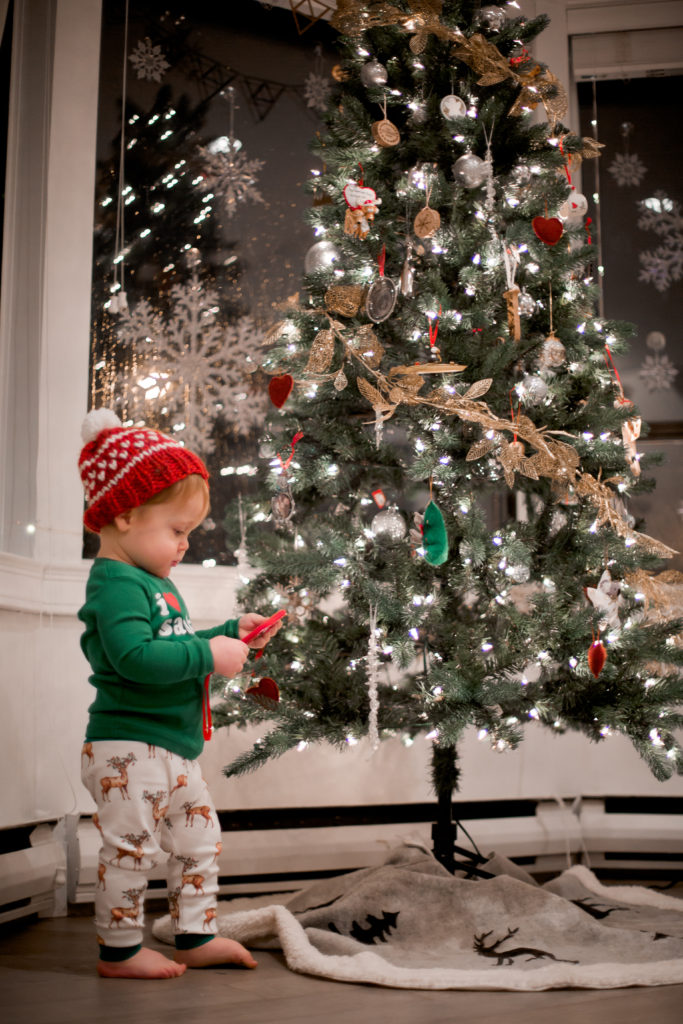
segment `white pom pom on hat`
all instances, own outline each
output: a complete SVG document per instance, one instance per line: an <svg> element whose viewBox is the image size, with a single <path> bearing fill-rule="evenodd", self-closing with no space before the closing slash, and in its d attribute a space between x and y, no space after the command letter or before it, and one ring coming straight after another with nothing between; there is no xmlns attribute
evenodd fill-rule
<svg viewBox="0 0 683 1024"><path fill-rule="evenodd" d="M122 423L116 413L108 409L102 408L91 410L84 419L81 429L81 435L84 445L94 441L102 430L122 427Z"/></svg>

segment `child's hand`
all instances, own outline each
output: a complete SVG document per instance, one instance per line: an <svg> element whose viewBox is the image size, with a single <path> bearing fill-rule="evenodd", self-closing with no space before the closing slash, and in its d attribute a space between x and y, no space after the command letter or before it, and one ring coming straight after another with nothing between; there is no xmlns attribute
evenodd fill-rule
<svg viewBox="0 0 683 1024"><path fill-rule="evenodd" d="M240 640L223 636L210 638L209 642L214 662L214 671L226 677L233 677L241 671L247 659L250 649Z"/></svg>
<svg viewBox="0 0 683 1024"><path fill-rule="evenodd" d="M238 628L240 637L245 636L254 629L261 623L267 620L268 616L264 616L257 613L248 613L239 618ZM263 648L268 642L279 630L287 619L283 618L261 634L248 644L249 648L258 649Z"/></svg>

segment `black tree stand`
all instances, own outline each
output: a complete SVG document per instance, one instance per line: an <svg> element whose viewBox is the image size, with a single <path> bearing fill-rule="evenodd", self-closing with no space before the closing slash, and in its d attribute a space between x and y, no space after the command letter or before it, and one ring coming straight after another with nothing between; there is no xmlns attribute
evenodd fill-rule
<svg viewBox="0 0 683 1024"><path fill-rule="evenodd" d="M460 770L457 764L458 756L454 745L441 747L435 744L432 751L431 767L433 787L437 797L436 821L432 825L432 839L434 856L452 875L456 870L465 870L468 876L491 877L489 873L477 867L486 859L477 851L470 851L456 845L458 823L453 818L452 796L454 791L458 789Z"/></svg>

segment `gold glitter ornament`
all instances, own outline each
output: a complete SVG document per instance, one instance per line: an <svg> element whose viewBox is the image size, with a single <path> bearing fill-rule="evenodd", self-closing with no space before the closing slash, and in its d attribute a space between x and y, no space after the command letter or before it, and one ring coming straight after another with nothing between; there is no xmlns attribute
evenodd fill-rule
<svg viewBox="0 0 683 1024"><path fill-rule="evenodd" d="M401 25L410 31L415 31L417 21L420 28L433 24L437 27L446 28L440 25L439 18L442 12L442 0L413 0L405 5L407 10L401 9L394 4L381 0L337 0L336 9L330 20L331 26L344 35L358 36L368 29L379 26Z"/></svg>
<svg viewBox="0 0 683 1024"><path fill-rule="evenodd" d="M372 328L370 325L363 325L357 331L349 343L352 348L359 354L365 365L373 369L379 366L384 353L384 349Z"/></svg>
<svg viewBox="0 0 683 1024"><path fill-rule="evenodd" d="M363 287L359 285L334 285L328 289L325 295L325 306L331 312L347 317L352 317L358 313L363 299Z"/></svg>
<svg viewBox="0 0 683 1024"><path fill-rule="evenodd" d="M335 336L333 331L328 329L318 331L312 343L306 368L306 372L313 373L323 373L330 367L334 353Z"/></svg>

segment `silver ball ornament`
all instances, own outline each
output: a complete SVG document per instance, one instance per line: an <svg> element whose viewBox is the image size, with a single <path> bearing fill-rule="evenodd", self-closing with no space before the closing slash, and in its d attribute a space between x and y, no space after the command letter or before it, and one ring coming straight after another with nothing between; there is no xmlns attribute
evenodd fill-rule
<svg viewBox="0 0 683 1024"><path fill-rule="evenodd" d="M524 583L528 581L531 575L529 567L524 564L517 564L515 565L510 565L506 568L505 573L514 583Z"/></svg>
<svg viewBox="0 0 683 1024"><path fill-rule="evenodd" d="M468 188L474 188L479 186L486 180L488 173L488 166L485 160L471 153L466 153L455 161L452 168L453 174L456 182Z"/></svg>
<svg viewBox="0 0 683 1024"><path fill-rule="evenodd" d="M522 400L529 405L534 405L543 401L548 393L548 386L544 380L540 377L535 375L527 374L516 387L517 392Z"/></svg>
<svg viewBox="0 0 683 1024"><path fill-rule="evenodd" d="M531 182L532 174L530 167L526 164L518 164L512 169L510 177L513 184L519 187L527 186Z"/></svg>
<svg viewBox="0 0 683 1024"><path fill-rule="evenodd" d="M385 85L388 79L388 74L386 68L374 58L363 65L360 72L360 77L362 82L366 87L379 86Z"/></svg>
<svg viewBox="0 0 683 1024"><path fill-rule="evenodd" d="M305 256L304 261L304 270L306 274L329 268L335 260L339 258L340 254L339 250L328 240L323 239L310 247Z"/></svg>
<svg viewBox="0 0 683 1024"><path fill-rule="evenodd" d="M407 528L405 520L396 507L393 506L382 510L375 515L371 523L371 529L375 536L393 543L400 541L405 536Z"/></svg>
<svg viewBox="0 0 683 1024"><path fill-rule="evenodd" d="M500 6L490 5L481 8L479 16L479 21L482 26L491 31L499 32L505 24L506 20L505 12Z"/></svg>
<svg viewBox="0 0 683 1024"><path fill-rule="evenodd" d="M522 290L518 297L518 307L520 315L525 316L531 316L534 312L536 308L536 302L532 296L526 291Z"/></svg>

